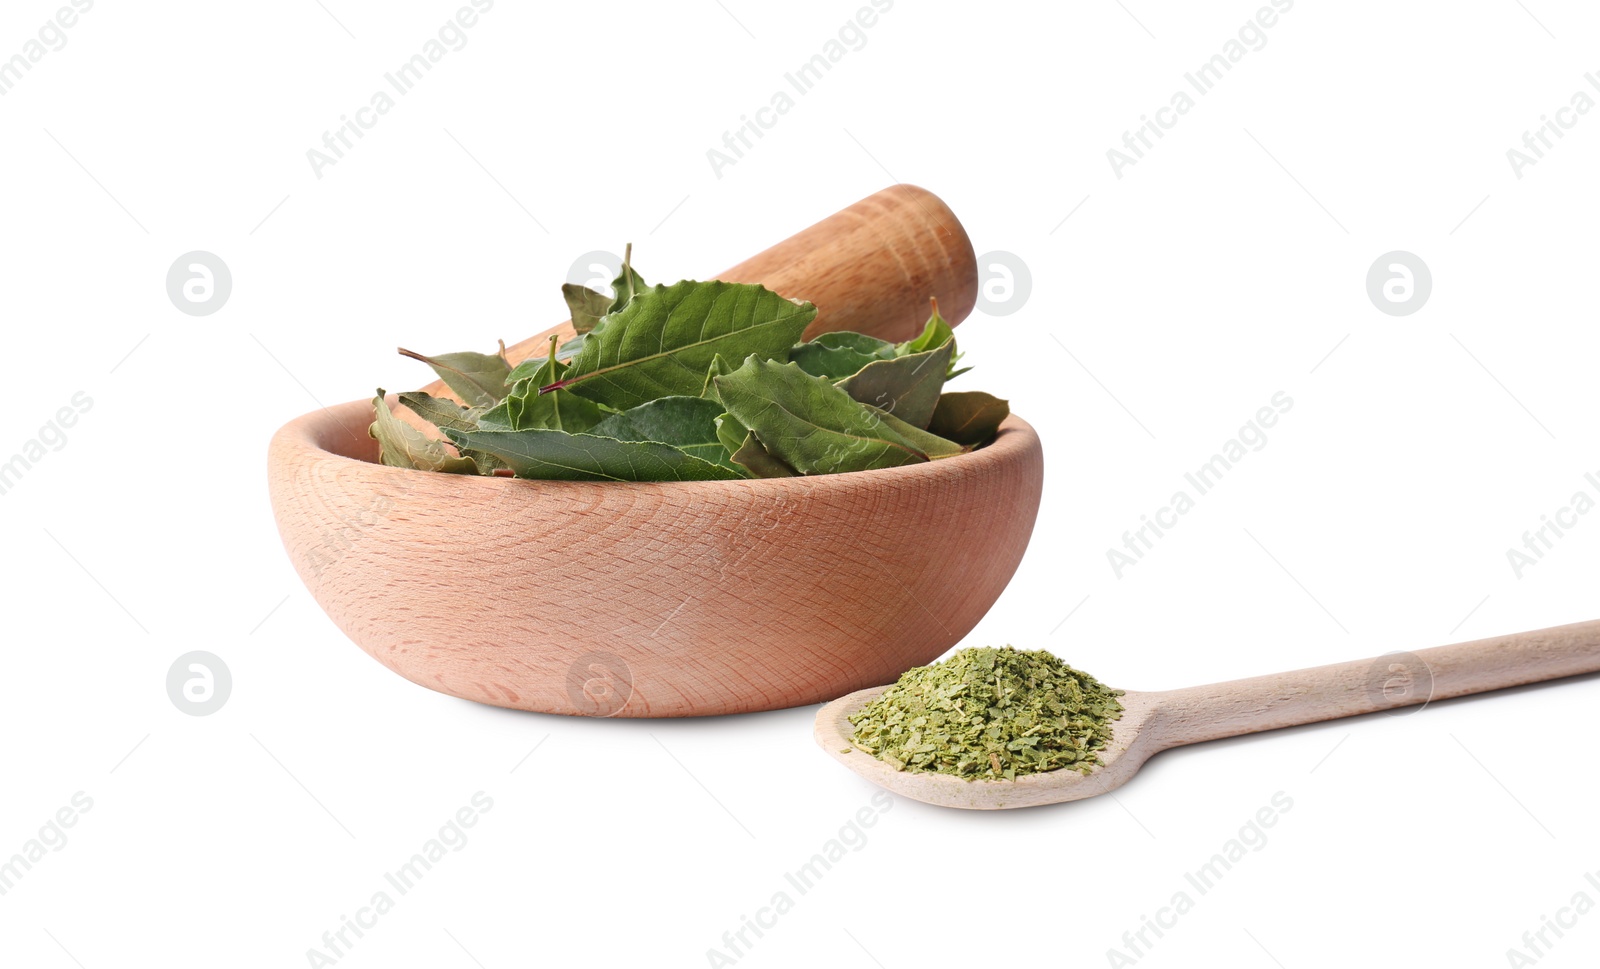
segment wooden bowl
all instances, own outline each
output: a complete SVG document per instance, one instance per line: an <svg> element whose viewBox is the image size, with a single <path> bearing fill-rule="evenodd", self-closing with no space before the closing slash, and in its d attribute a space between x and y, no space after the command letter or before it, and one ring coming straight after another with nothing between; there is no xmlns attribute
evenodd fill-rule
<svg viewBox="0 0 1600 969"><path fill-rule="evenodd" d="M369 654L405 678L439 692L499 706L570 715L651 717L726 714L810 704L890 681L953 647L991 607L1019 565L1033 528L1042 489L1042 451L1032 427L1013 415L993 443L968 455L894 469L783 479L655 483L566 482L446 475L377 465L370 400L310 413L281 428L269 447L269 489L285 547L307 587L333 621ZM912 331L933 294L954 323L971 308L977 281L969 242L948 209L925 191L900 185L863 201L750 262L785 251L769 272L723 274L751 280L799 265L808 282L778 279L767 285L813 299L830 328ZM919 294L917 311L861 317L851 307L881 305L883 289ZM845 247L827 241L830 222L855 241ZM518 357L543 344L537 338L518 345ZM794 252L808 233L816 244Z"/></svg>
<svg viewBox="0 0 1600 969"><path fill-rule="evenodd" d="M1005 588L1026 549L1040 499L1043 454L1030 425L1013 415L994 443L969 455L894 469L785 479L619 484L454 476L378 466L374 442L365 436L370 404L354 402L301 418L282 429L272 442L272 496L287 550L312 594L338 626L368 653L402 676L440 692L495 705L553 713L644 717L725 714L815 703L896 679L905 669L933 661L968 633Z"/></svg>

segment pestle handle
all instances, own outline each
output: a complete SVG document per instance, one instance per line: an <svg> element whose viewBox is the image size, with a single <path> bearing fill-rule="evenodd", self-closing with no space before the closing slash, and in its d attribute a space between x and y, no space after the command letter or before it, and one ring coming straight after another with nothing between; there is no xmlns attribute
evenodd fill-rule
<svg viewBox="0 0 1600 969"><path fill-rule="evenodd" d="M929 316L929 298L938 298L941 315L955 326L973 310L978 290L976 258L967 234L947 205L926 189L899 183L863 199L714 277L723 281L761 284L785 296L812 301L819 313L803 336L807 339L832 330L852 330L896 342L915 337ZM507 358L514 365L529 357L545 355L552 334L564 342L575 335L569 320L507 348ZM439 381L424 389L435 396L453 396Z"/></svg>

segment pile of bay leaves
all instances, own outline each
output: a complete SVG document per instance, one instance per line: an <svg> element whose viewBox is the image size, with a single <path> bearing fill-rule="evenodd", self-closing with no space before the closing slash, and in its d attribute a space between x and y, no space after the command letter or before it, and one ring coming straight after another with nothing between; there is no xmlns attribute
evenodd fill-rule
<svg viewBox="0 0 1600 969"><path fill-rule="evenodd" d="M952 330L936 309L919 337L899 344L857 333L833 332L800 342L817 309L754 285L711 281L647 287L631 265L631 251L610 295L572 284L562 286L577 336L563 344L553 337L546 355L512 367L500 353L459 352L430 357L400 350L430 365L461 402L418 392L399 394L401 404L440 429L447 441L427 435L392 413L380 388L374 403L377 418L370 429L386 465L442 472L569 480L674 481L796 476L887 468L947 458L989 443L1008 412L1008 402L980 392L944 393L945 382L961 373Z"/></svg>

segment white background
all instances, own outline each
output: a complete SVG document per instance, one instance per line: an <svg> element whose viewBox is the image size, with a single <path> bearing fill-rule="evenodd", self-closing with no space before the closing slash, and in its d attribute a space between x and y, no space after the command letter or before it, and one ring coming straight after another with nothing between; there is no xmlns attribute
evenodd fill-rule
<svg viewBox="0 0 1600 969"><path fill-rule="evenodd" d="M1465 4L1299 3L1120 180L1105 155L1248 22L1256 3L900 3L742 159L716 176L705 154L851 20L858 3L496 4L422 83L319 180L305 156L453 15L452 2L99 3L0 102L0 264L7 358L0 459L20 450L80 390L94 407L1 501L6 548L0 857L18 850L79 790L94 800L69 836L0 898L0 963L19 966L296 966L479 790L494 800L464 848L444 860L336 964L354 966L703 965L875 792L813 747L810 708L697 722L585 721L492 709L426 691L387 672L344 639L303 590L280 547L264 489L266 439L300 412L431 379L392 348L488 349L564 318L558 287L577 254L632 242L651 281L711 274L894 180L928 186L959 214L979 250L1015 253L1031 268L1033 293L1017 313L969 318L959 331L973 386L1006 395L1044 438L1048 473L1037 532L1015 581L966 643L1045 647L1119 687L1171 688L1594 618L1600 515L1589 515L1519 579L1505 556L1599 471L1594 290L1597 110L1518 179L1505 154L1600 71L1600 13L1577 2L1497 0ZM1592 769L1594 678L1189 748L1160 756L1114 798L1002 815L956 813L902 800L736 964L906 967L1007 961L1096 967L1280 790L1294 807L1140 962L1154 966L1495 965L1582 889L1599 902ZM1149 555L1119 580L1105 556L1279 390L1294 409ZM232 267L232 299L212 317L180 315L163 290L168 265L189 250L214 251ZM208 718L177 711L163 685L171 661L193 648L217 652L233 671L232 699ZM1380 314L1364 291L1369 264L1400 248L1432 267L1433 296L1414 316ZM13 0L0 9L0 58L21 51L57 5ZM1540 965L1590 965L1600 952L1600 913L1581 916Z"/></svg>

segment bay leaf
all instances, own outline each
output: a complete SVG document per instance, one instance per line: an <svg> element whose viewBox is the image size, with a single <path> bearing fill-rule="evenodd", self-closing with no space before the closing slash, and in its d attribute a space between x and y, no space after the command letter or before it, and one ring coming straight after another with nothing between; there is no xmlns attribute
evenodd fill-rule
<svg viewBox="0 0 1600 969"><path fill-rule="evenodd" d="M424 392L403 392L397 396L399 401L419 416L440 428L452 427L458 430L476 430L483 409L465 407L450 399L434 397Z"/></svg>
<svg viewBox="0 0 1600 969"><path fill-rule="evenodd" d="M618 277L612 282L614 297L608 312L613 313L618 312L626 307L634 297L648 288L644 280L631 265L632 244L628 243L625 247L623 262Z"/></svg>
<svg viewBox="0 0 1600 969"><path fill-rule="evenodd" d="M706 373L705 379L699 396L708 399L719 401L712 378L730 373L735 368L719 353L714 355Z"/></svg>
<svg viewBox="0 0 1600 969"><path fill-rule="evenodd" d="M398 352L403 355L428 364L448 387L470 406L492 406L500 401L509 390L508 379L512 370L504 357L503 344L499 354L484 354L473 352L459 352L430 357L402 348Z"/></svg>
<svg viewBox="0 0 1600 969"><path fill-rule="evenodd" d="M930 299L931 315L920 335L911 340L905 341L896 346L897 356L925 352L941 345L953 337L953 328L942 316L939 312L936 299Z"/></svg>
<svg viewBox="0 0 1600 969"><path fill-rule="evenodd" d="M930 460L936 460L969 452L971 448L905 422L896 415L868 405L868 410L874 413L893 431L915 448L927 455Z"/></svg>
<svg viewBox="0 0 1600 969"><path fill-rule="evenodd" d="M716 420L717 433L719 440L730 455L742 448L750 433L748 429L730 414L722 413Z"/></svg>
<svg viewBox="0 0 1600 969"><path fill-rule="evenodd" d="M565 390L540 393L539 388L545 384L557 382L567 368L556 356L558 337L551 336L549 354L544 360L544 366L526 378L519 380L499 404L483 413L479 420L481 428L512 430L549 429L575 433L584 431L605 419L607 411L595 402Z"/></svg>
<svg viewBox="0 0 1600 969"><path fill-rule="evenodd" d="M550 357L548 350L546 356L528 358L513 368L507 379L508 385L513 385L522 380L531 378L546 366ZM580 334L559 345L554 356L565 363L581 349L587 334Z"/></svg>
<svg viewBox="0 0 1600 969"><path fill-rule="evenodd" d="M946 380L950 359L955 347L954 339L947 339L935 349L908 354L889 360L877 360L867 364L854 374L838 382L838 386L856 400L891 413L907 423L923 429L927 428Z"/></svg>
<svg viewBox="0 0 1600 969"><path fill-rule="evenodd" d="M753 433L747 433L745 441L732 455L731 459L734 464L745 469L753 476L759 478L793 477L799 474L771 453Z"/></svg>
<svg viewBox="0 0 1600 969"><path fill-rule="evenodd" d="M447 398L437 398L420 391L399 394L400 402L418 415L441 429L451 427L460 430L474 430L479 428L479 420L485 411L483 407L466 408ZM476 464L478 473L486 474L504 466L503 462L488 453L463 450L461 456L469 458Z"/></svg>
<svg viewBox="0 0 1600 969"><path fill-rule="evenodd" d="M734 373L714 378L721 399L731 415L752 432L775 457L805 475L901 466L928 460L927 455L910 444L877 415L828 380L808 374L794 364L781 364L751 355Z"/></svg>
<svg viewBox="0 0 1600 969"><path fill-rule="evenodd" d="M529 357L513 368L508 376L508 382L514 389L516 384L531 379L547 366L549 359L548 355L539 357Z"/></svg>
<svg viewBox="0 0 1600 969"><path fill-rule="evenodd" d="M953 327L939 313L937 299L930 299L931 315L921 334L917 337L896 345L894 351L896 356L903 356L926 352L939 346L953 338ZM957 369L956 364L963 355L952 347L952 354L947 367L946 381L972 369L969 367Z"/></svg>
<svg viewBox="0 0 1600 969"><path fill-rule="evenodd" d="M896 345L882 339L858 332L841 330L828 332L820 335L811 342L823 347L838 349L850 349L867 356L886 358L893 355Z"/></svg>
<svg viewBox="0 0 1600 969"><path fill-rule="evenodd" d="M537 381L527 380L518 383L511 393L496 407L484 412L478 426L486 430L493 429L514 430L543 429L562 430L573 433L586 431L608 416L608 411L592 401L567 392L557 391L550 394L539 394Z"/></svg>
<svg viewBox="0 0 1600 969"><path fill-rule="evenodd" d="M716 420L724 411L719 401L699 397L671 396L661 398L609 416L588 429L587 433L629 442L650 441L671 445L693 456L734 469L730 461L730 451L719 439Z"/></svg>
<svg viewBox="0 0 1600 969"><path fill-rule="evenodd" d="M459 447L488 452L507 463L517 477L532 479L635 482L739 479L741 473L688 454L670 445L651 441L627 442L585 433L571 434L558 430L534 429L518 431L482 430L473 432L445 431Z"/></svg>
<svg viewBox="0 0 1600 969"><path fill-rule="evenodd" d="M833 331L792 348L789 359L807 373L836 381L851 376L876 360L891 359L896 355L897 345L867 335L848 331Z"/></svg>
<svg viewBox="0 0 1600 969"><path fill-rule="evenodd" d="M569 308L572 324L576 333L580 335L588 333L610 309L615 298L577 284L567 283L562 285L563 297Z"/></svg>
<svg viewBox="0 0 1600 969"><path fill-rule="evenodd" d="M571 362L571 369L561 380L542 389L567 389L617 409L626 409L663 396L692 396L701 392L707 371L715 355L741 360L752 354L765 359L784 358L817 311L811 303L796 303L755 284L683 281L671 286L658 286L637 293L623 310L608 315L586 338L583 347Z"/></svg>
<svg viewBox="0 0 1600 969"><path fill-rule="evenodd" d="M749 430L730 414L723 411L715 420L716 433L720 442L730 457L742 448L749 435ZM708 368L705 382L701 394L703 398L717 403L719 408L723 406L715 382L715 378L731 373L735 370L720 354L716 354Z"/></svg>
<svg viewBox="0 0 1600 969"><path fill-rule="evenodd" d="M1009 402L983 392L948 392L941 396L929 425L929 430L950 440L973 446L985 444L994 438L1000 425L1009 414Z"/></svg>
<svg viewBox="0 0 1600 969"><path fill-rule="evenodd" d="M394 416L385 399L385 393L380 387L374 400L375 420L368 432L379 444L380 462L388 466L438 472L464 474L476 474L479 470L472 459L458 455L443 441L428 437L416 428Z"/></svg>

